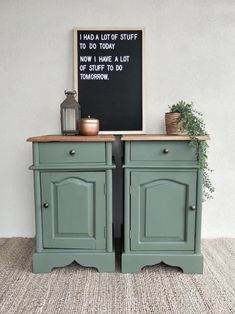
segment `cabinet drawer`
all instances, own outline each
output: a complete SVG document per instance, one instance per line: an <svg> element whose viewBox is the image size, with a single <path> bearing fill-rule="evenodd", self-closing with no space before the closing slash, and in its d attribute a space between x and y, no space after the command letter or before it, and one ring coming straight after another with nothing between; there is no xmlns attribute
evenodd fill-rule
<svg viewBox="0 0 235 314"><path fill-rule="evenodd" d="M189 141L176 142L174 141L148 141L150 142L142 141L138 141L134 142L131 142L131 154L130 159L133 161L153 161L157 160L164 161L175 161L173 160L179 161L196 160L196 150L189 145Z"/></svg>
<svg viewBox="0 0 235 314"><path fill-rule="evenodd" d="M105 162L105 143L77 143L70 142L66 143L39 143L39 159L40 163L88 163L95 162L93 163L101 162Z"/></svg>

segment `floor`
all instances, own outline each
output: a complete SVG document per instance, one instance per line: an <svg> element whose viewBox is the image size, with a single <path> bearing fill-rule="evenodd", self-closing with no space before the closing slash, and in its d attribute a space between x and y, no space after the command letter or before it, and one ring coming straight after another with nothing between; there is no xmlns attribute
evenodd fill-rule
<svg viewBox="0 0 235 314"><path fill-rule="evenodd" d="M235 239L215 239L202 241L202 250L204 257L204 275L191 275L183 274L180 269L161 265L145 267L139 274L121 274L118 264L116 273L98 273L95 269L83 267L75 264L62 268L54 269L50 274L32 274L32 255L35 245L34 239L18 238L10 238L8 239L0 239L0 313L6 314L51 313L63 313L70 314L74 313L123 314L166 313L189 314L193 313L198 314L206 313L223 314L235 313Z"/></svg>

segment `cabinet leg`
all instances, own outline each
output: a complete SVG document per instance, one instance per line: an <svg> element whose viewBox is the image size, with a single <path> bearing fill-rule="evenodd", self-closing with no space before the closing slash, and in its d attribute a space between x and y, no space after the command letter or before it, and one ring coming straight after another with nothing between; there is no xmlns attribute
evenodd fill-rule
<svg viewBox="0 0 235 314"><path fill-rule="evenodd" d="M83 266L96 268L99 272L115 272L115 254L113 253L93 253L91 258L91 255L83 254L85 255L80 254L78 258L76 260L77 263Z"/></svg>
<svg viewBox="0 0 235 314"><path fill-rule="evenodd" d="M179 266L183 271L184 273L189 274L202 274L203 272L203 256L198 254L195 256L192 257L194 258L186 258L184 262L182 257L182 259L180 262L180 266Z"/></svg>
<svg viewBox="0 0 235 314"><path fill-rule="evenodd" d="M101 253L94 252L86 253L57 253L44 252L40 253L33 253L33 273L46 273L51 272L53 268L66 266L70 264L74 261L83 266L96 268L100 272L115 272L115 253L105 253L107 252Z"/></svg>
<svg viewBox="0 0 235 314"><path fill-rule="evenodd" d="M144 267L145 266L141 264L139 259L137 258L132 258L134 257L130 255L132 254L122 254L121 265L121 272L124 273L137 273L141 271L142 267Z"/></svg>
<svg viewBox="0 0 235 314"><path fill-rule="evenodd" d="M200 254L171 254L167 255L157 254L133 253L122 253L122 273L135 273L140 271L144 267L158 264L162 262L169 266L179 267L184 273L188 273L203 274L203 256Z"/></svg>
<svg viewBox="0 0 235 314"><path fill-rule="evenodd" d="M33 273L47 273L51 272L53 267L56 267L52 265L54 264L52 263L51 263L50 259L46 258L45 257L45 256L40 253L34 253L33 256Z"/></svg>

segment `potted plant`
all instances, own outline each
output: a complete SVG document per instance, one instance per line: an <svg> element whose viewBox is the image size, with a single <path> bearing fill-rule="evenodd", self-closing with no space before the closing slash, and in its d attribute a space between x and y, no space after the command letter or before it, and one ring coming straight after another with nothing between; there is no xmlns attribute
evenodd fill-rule
<svg viewBox="0 0 235 314"><path fill-rule="evenodd" d="M206 141L200 141L196 136L201 136L208 135L206 131L202 113L201 113L194 108L193 103L187 103L184 101L180 101L175 104L169 106L170 112L165 114L166 128L167 134L182 135L186 134L190 136L190 145L196 148L197 155L198 165L202 170L203 178L203 200L207 199L211 199L214 189L209 175L212 170L208 166L208 150L209 146Z"/></svg>

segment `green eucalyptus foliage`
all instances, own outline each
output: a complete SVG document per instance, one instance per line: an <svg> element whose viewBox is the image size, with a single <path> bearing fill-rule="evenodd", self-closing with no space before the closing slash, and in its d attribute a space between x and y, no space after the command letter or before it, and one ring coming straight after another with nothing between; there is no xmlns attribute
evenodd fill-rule
<svg viewBox="0 0 235 314"><path fill-rule="evenodd" d="M208 167L208 150L209 146L206 141L199 141L195 136L200 136L207 135L204 122L202 113L201 113L194 108L193 103L189 104L183 101L180 101L175 104L171 106L169 106L170 112L176 112L180 113L180 118L179 116L178 122L182 121L182 131L187 132L191 139L190 144L191 146L196 147L197 154L198 166L202 169L203 179L203 200L209 199L213 198L214 187L213 186L210 178L210 174L212 170Z"/></svg>

